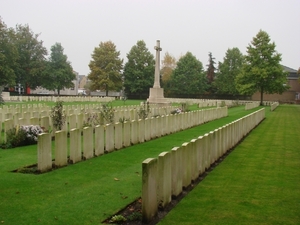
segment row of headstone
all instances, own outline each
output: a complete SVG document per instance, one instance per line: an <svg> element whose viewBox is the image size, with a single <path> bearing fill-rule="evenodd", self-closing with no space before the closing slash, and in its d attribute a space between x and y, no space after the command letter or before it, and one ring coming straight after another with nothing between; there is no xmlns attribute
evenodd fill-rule
<svg viewBox="0 0 300 225"><path fill-rule="evenodd" d="M270 106L270 111L273 111L279 106L279 102L273 102Z"/></svg>
<svg viewBox="0 0 300 225"><path fill-rule="evenodd" d="M38 125L40 124L29 124L31 118L35 118L39 119L46 116L50 117L51 111L51 107L43 105L39 106L34 105L31 107L8 107L0 108L0 124L6 120L13 120L13 126L24 125ZM64 106L64 113L66 116L66 120L67 122L76 120L76 124L81 117L85 120L77 123L81 124L85 121L94 116L100 117L101 104L92 104L90 105L70 105ZM113 121L126 120L135 120L140 119L138 115L139 107L135 106L122 106L118 107L114 107L114 112ZM153 115L166 115L175 109L175 106L159 107L152 104L148 118L149 118ZM82 128L77 126L72 124L72 128ZM65 127L68 128L68 126Z"/></svg>
<svg viewBox="0 0 300 225"><path fill-rule="evenodd" d="M202 174L224 154L233 147L265 118L265 109L263 108L257 111L237 120L190 141L182 144L180 147L174 147L171 151L159 153L158 158L149 158L143 161L142 166L142 214L143 222L147 223L154 217L157 215L159 208L165 208L171 201L172 197L177 197L182 193L183 189L188 187Z"/></svg>
<svg viewBox="0 0 300 225"><path fill-rule="evenodd" d="M57 101L72 102L76 101L81 102L109 102L115 100L115 97L109 97L89 96L10 96L8 101L20 101L24 102L37 101L48 101L55 102Z"/></svg>
<svg viewBox="0 0 300 225"><path fill-rule="evenodd" d="M102 125L98 125L94 127L86 127L82 130L78 128L70 128L70 146L65 145L68 141L67 134L65 130L55 132L55 146L60 146L58 151L55 150L55 166L64 166L68 164L67 156L70 155L70 162L75 163L81 160L104 154L104 151L108 153L113 151L119 149L154 139L168 134L173 133L217 119L228 115L227 107L222 107L188 112L184 113L148 118L144 120L134 120L127 122ZM38 140L38 169L42 172L49 170L50 166L50 157L52 161L52 148L48 140L52 135L47 133L39 135ZM46 145L41 146L40 141ZM82 134L82 146L81 143L81 132Z"/></svg>
<svg viewBox="0 0 300 225"><path fill-rule="evenodd" d="M260 103L259 101L253 101L255 102L250 102L245 104L245 110L249 110L257 107L261 104Z"/></svg>

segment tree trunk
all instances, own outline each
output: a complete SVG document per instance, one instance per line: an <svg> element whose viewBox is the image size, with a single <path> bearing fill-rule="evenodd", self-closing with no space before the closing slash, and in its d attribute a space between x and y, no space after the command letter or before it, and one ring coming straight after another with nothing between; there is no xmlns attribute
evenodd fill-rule
<svg viewBox="0 0 300 225"><path fill-rule="evenodd" d="M261 101L260 99L260 105L263 106L263 88L262 86L260 91L261 93L261 99L260 97Z"/></svg>

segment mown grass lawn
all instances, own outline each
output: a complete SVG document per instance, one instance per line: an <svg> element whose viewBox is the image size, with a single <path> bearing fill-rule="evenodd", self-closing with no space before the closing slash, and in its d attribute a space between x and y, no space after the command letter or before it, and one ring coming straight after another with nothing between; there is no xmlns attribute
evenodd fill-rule
<svg viewBox="0 0 300 225"><path fill-rule="evenodd" d="M108 154L43 174L39 175L16 173L12 173L11 171L20 167L36 163L37 159L36 150L36 146L18 148L6 150L0 150L0 223L9 224L98 224L109 216L113 215L128 204L141 196L141 164L144 159L151 157L157 157L159 153L171 150L173 146L178 146L185 142L197 137L256 110L245 111L243 107L237 107L229 110L229 116L197 127L157 139Z"/></svg>
<svg viewBox="0 0 300 225"><path fill-rule="evenodd" d="M254 130L250 134L241 144L237 146L231 154L220 164L191 192L159 223L160 225L181 224L230 224L234 225L239 224L285 224L300 224L300 113L300 106L290 105L279 106L274 112L267 114L267 118Z"/></svg>

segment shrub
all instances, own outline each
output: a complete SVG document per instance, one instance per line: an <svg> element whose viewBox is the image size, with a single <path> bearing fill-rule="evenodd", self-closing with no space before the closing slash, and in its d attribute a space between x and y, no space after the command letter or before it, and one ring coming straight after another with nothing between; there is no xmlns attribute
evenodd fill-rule
<svg viewBox="0 0 300 225"><path fill-rule="evenodd" d="M38 139L38 134L42 133L44 132L42 128L40 126L36 125L29 125L25 126L18 126L7 131L6 134L7 139L6 143L2 144L2 148L12 148L20 146L24 146L34 144L36 144Z"/></svg>
<svg viewBox="0 0 300 225"><path fill-rule="evenodd" d="M127 217L129 221L141 221L142 220L142 216L141 212L134 212Z"/></svg>
<svg viewBox="0 0 300 225"><path fill-rule="evenodd" d="M84 127L93 127L97 125L100 125L101 124L100 117L97 113L88 113L87 120L84 121L83 126Z"/></svg>
<svg viewBox="0 0 300 225"><path fill-rule="evenodd" d="M111 103L104 103L106 104L102 104L102 109L100 110L100 114L102 118L103 118L106 123L113 123L114 121L114 110Z"/></svg>
<svg viewBox="0 0 300 225"><path fill-rule="evenodd" d="M225 101L221 101L220 107L225 107L226 105Z"/></svg>
<svg viewBox="0 0 300 225"><path fill-rule="evenodd" d="M173 114L178 114L182 112L183 111L179 108L175 108L177 109L171 111L171 114L175 115Z"/></svg>
<svg viewBox="0 0 300 225"><path fill-rule="evenodd" d="M119 118L119 123L123 123L122 124L130 120L129 118L121 117L123 118Z"/></svg>
<svg viewBox="0 0 300 225"><path fill-rule="evenodd" d="M126 221L126 218L124 216L120 215L116 215L112 217L109 222L112 223L118 222L122 222Z"/></svg>
<svg viewBox="0 0 300 225"><path fill-rule="evenodd" d="M55 106L51 109L50 117L52 118L53 127L57 130L61 130L63 126L65 123L66 118L64 114L63 113L63 101L57 101Z"/></svg>
<svg viewBox="0 0 300 225"><path fill-rule="evenodd" d="M2 92L0 92L0 105L3 105L5 103L3 97L2 96Z"/></svg>
<svg viewBox="0 0 300 225"><path fill-rule="evenodd" d="M181 103L181 108L182 112L186 112L190 111L189 107L189 103L187 102L183 102L185 103Z"/></svg>
<svg viewBox="0 0 300 225"><path fill-rule="evenodd" d="M145 102L141 103L141 105L137 112L139 119L146 119L148 116L150 112L150 107L149 102Z"/></svg>

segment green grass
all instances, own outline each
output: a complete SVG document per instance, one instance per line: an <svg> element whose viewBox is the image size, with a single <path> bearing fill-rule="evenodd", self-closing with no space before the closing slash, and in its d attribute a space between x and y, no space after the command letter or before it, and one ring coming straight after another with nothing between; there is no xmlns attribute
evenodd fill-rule
<svg viewBox="0 0 300 225"><path fill-rule="evenodd" d="M300 129L300 106L294 106L285 105L278 107L273 113L268 113L266 118L259 127L252 131L248 137L190 193L159 223L160 225L169 224L240 224L300 224L300 149L299 145Z"/></svg>
<svg viewBox="0 0 300 225"><path fill-rule="evenodd" d="M11 171L20 167L36 163L37 159L36 146L18 148L0 151L0 223L2 220L6 224L98 224L109 216L113 215L128 204L141 196L141 164L144 159L151 157L157 157L160 152L172 150L172 148L199 136L258 109L245 111L243 107L237 107L229 110L229 116L200 126L141 144L72 165L47 173L39 175L16 173L12 173ZM194 221L198 219L197 215L194 219ZM269 114L268 107L266 112Z"/></svg>

